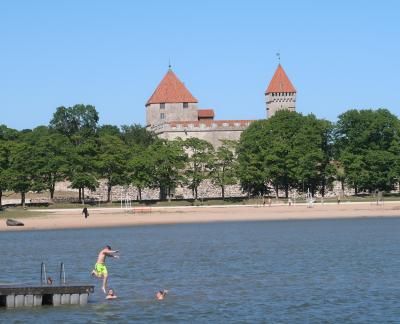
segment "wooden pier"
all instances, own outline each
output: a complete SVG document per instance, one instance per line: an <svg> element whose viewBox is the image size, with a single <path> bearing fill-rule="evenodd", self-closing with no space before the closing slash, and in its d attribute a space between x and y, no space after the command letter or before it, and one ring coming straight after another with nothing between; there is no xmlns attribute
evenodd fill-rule
<svg viewBox="0 0 400 324"><path fill-rule="evenodd" d="M90 285L81 285L41 286L24 286L4 285L0 285L0 306L4 306L9 308L13 308L26 306L31 307L35 306L50 305L56 306L63 305L85 305L88 301L89 294L94 292L94 286Z"/></svg>

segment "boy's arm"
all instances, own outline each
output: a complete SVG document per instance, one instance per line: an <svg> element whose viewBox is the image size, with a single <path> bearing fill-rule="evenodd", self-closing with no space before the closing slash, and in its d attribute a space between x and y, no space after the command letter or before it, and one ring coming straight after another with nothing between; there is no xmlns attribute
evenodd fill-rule
<svg viewBox="0 0 400 324"><path fill-rule="evenodd" d="M105 254L109 257L119 258L119 256L113 254L115 253L119 253L119 250L112 250L110 251L104 251Z"/></svg>

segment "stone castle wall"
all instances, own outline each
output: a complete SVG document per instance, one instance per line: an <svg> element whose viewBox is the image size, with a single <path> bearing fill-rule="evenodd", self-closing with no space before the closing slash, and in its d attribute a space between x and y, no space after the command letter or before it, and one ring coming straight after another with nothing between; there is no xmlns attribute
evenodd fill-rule
<svg viewBox="0 0 400 324"><path fill-rule="evenodd" d="M112 201L129 200L137 200L139 196L137 188L132 186L125 187L119 186L113 186L111 194ZM207 180L202 182L198 189L198 199L202 199L222 198L221 187L215 186L211 181ZM107 188L105 180L101 180L99 188L95 191L85 190L85 197L102 201L106 201L107 197ZM342 190L340 182L335 181L331 190L327 190L325 197L347 196L354 195L354 190L345 189L343 192ZM230 185L225 187L225 198L243 198L247 196L247 194L241 190L240 185ZM195 199L192 190L186 187L178 187L175 190L171 198L176 199ZM159 189L154 189L146 188L142 190L142 200L159 200ZM67 181L57 183L56 187L56 191L66 191L75 192L77 196L78 190L70 188L70 183ZM295 199L303 197L305 196L293 189L290 193L290 197ZM280 191L279 196L284 198L284 192ZM271 192L270 196L274 196L275 192ZM317 194L316 197L320 198L321 194Z"/></svg>
<svg viewBox="0 0 400 324"><path fill-rule="evenodd" d="M198 122L200 121L164 124L153 127L152 130L161 138L168 140L173 140L178 138L185 139L193 137L208 141L215 147L219 147L222 143L222 140L233 140L238 141L242 132L245 130L252 121L215 121L211 120Z"/></svg>

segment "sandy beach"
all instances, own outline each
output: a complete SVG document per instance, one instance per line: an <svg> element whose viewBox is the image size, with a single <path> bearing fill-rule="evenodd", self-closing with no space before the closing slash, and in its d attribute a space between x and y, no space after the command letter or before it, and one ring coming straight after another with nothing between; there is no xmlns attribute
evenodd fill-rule
<svg viewBox="0 0 400 324"><path fill-rule="evenodd" d="M162 207L140 208L134 212L118 208L89 208L90 215L86 220L83 216L80 209L51 209L45 210L46 214L39 214L35 217L35 211L31 212L32 216L22 219L25 225L24 227L8 227L3 219L0 223L0 231L46 230L55 229L113 227L151 225L162 224L195 223L237 221L261 221L294 220L348 218L383 217L400 217L400 202L388 202L383 205L377 205L373 203L344 203L339 205L335 204L315 204L312 209L303 204L292 206L283 205L263 206L212 206L190 207Z"/></svg>

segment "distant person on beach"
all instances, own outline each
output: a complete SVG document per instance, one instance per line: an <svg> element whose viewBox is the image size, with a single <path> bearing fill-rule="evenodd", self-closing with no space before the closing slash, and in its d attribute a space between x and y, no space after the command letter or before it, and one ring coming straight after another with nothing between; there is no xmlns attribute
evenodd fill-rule
<svg viewBox="0 0 400 324"><path fill-rule="evenodd" d="M340 200L340 195L338 195L337 198L337 204L340 204L341 198Z"/></svg>
<svg viewBox="0 0 400 324"><path fill-rule="evenodd" d="M52 285L53 283L53 281L51 277L48 277L47 279L47 283L48 285Z"/></svg>
<svg viewBox="0 0 400 324"><path fill-rule="evenodd" d="M107 299L116 299L117 297L117 296L114 291L114 290L110 288L108 291L106 298Z"/></svg>
<svg viewBox="0 0 400 324"><path fill-rule="evenodd" d="M156 295L156 299L159 300L163 300L167 294L168 292L168 290L161 290L157 292Z"/></svg>
<svg viewBox="0 0 400 324"><path fill-rule="evenodd" d="M92 276L95 276L99 278L103 278L103 282L102 289L105 294L106 294L107 285L108 277L108 272L105 263L106 256L107 257L119 258L119 256L114 254L120 252L117 250L112 250L110 246L108 244L106 247L99 252L98 258L94 268L91 273Z"/></svg>
<svg viewBox="0 0 400 324"><path fill-rule="evenodd" d="M88 218L89 214L87 207L84 207L82 211L82 215L83 213L85 215L85 219Z"/></svg>

